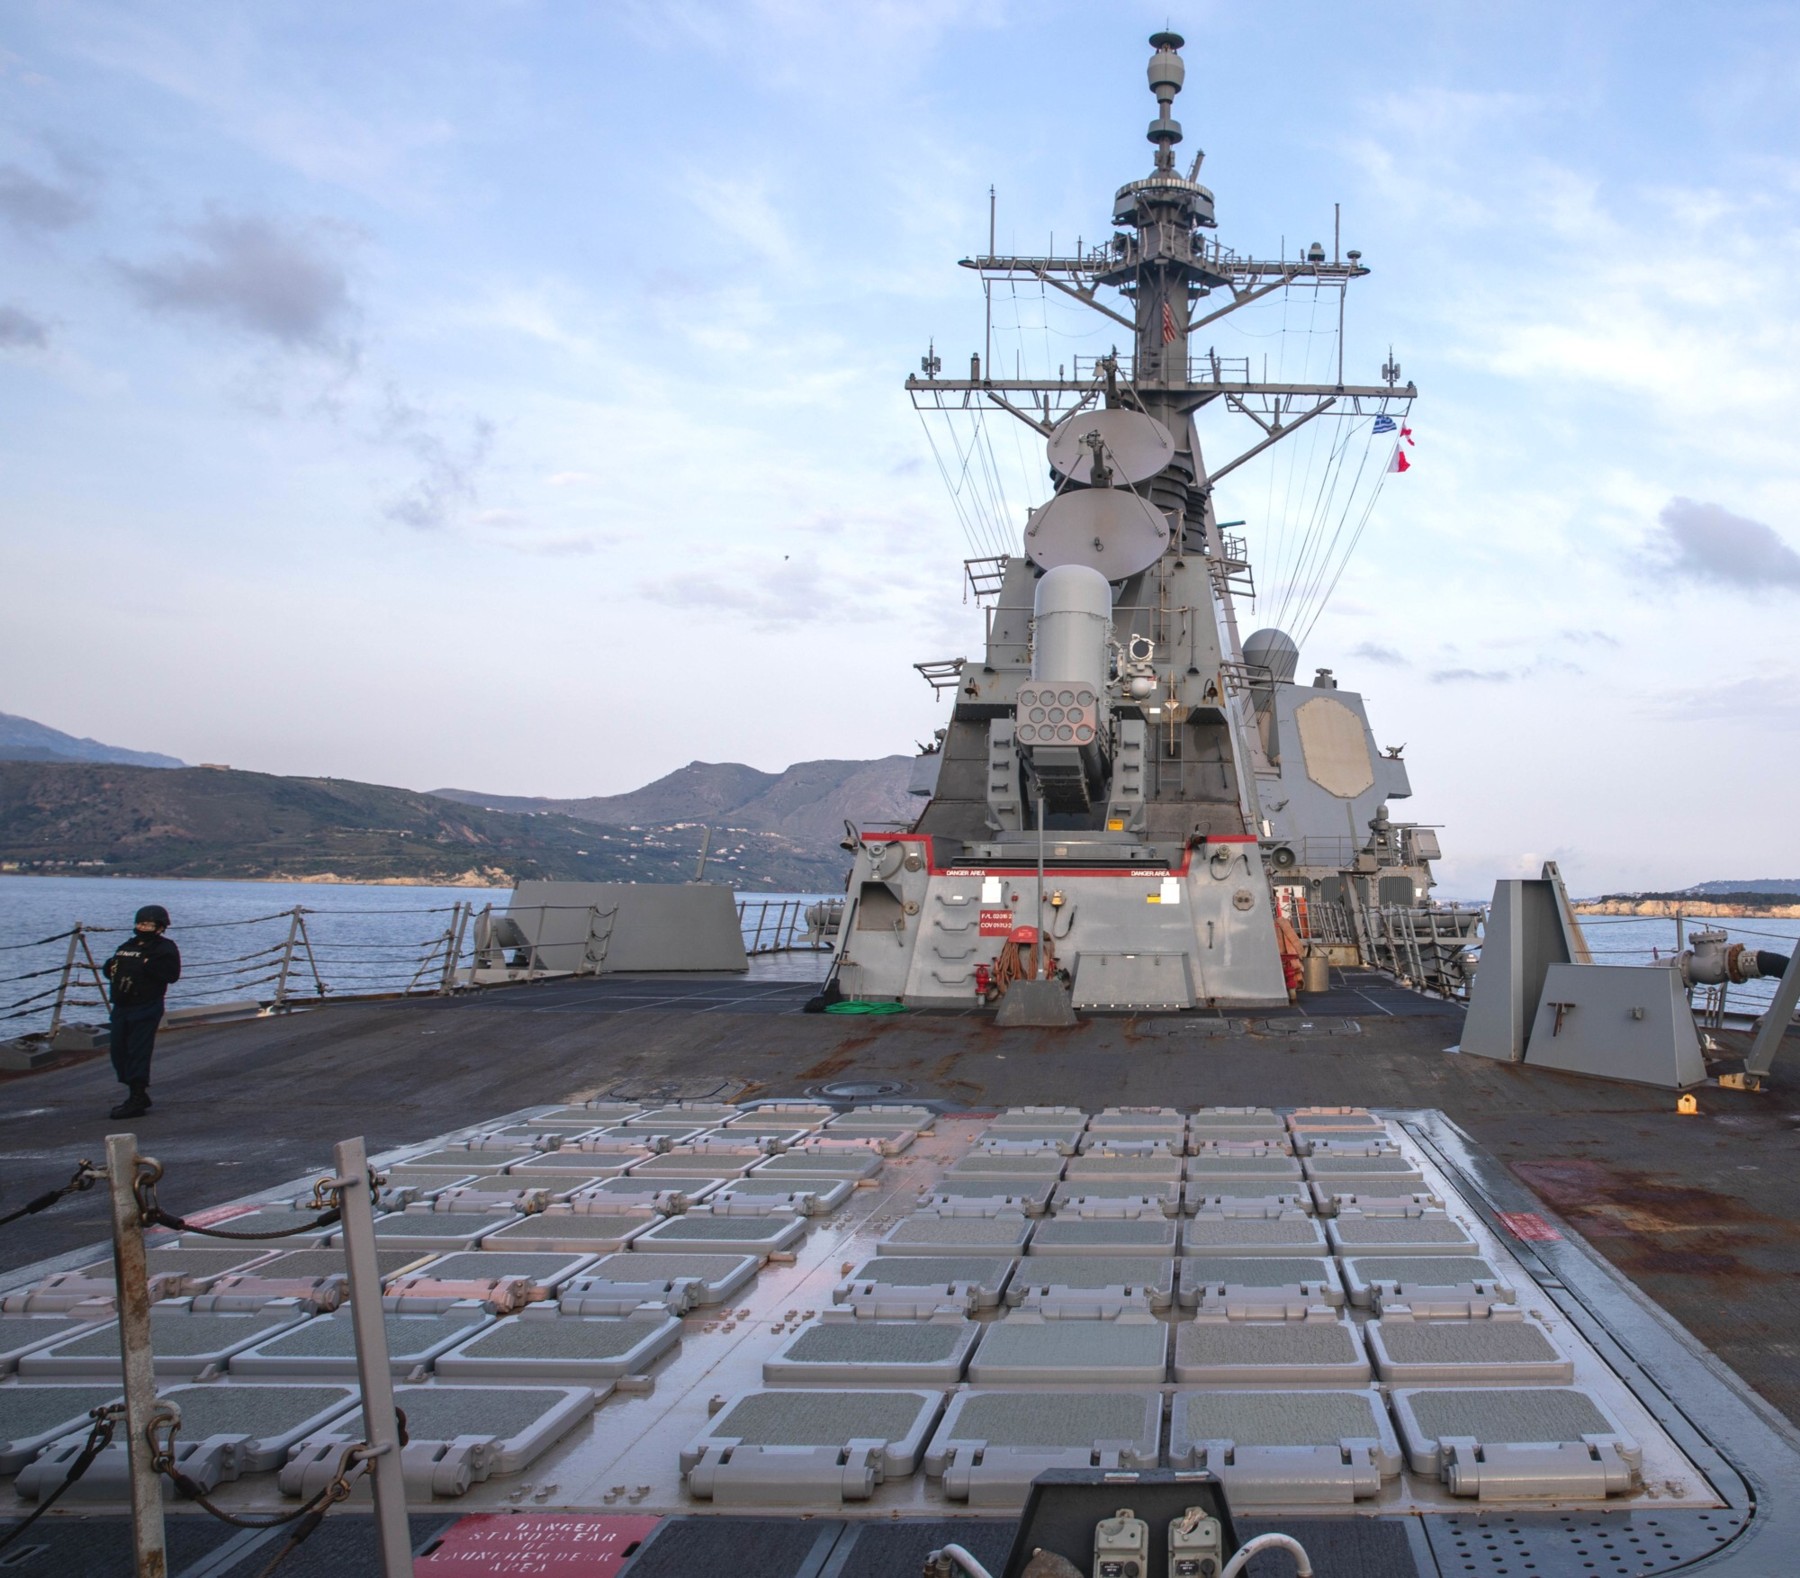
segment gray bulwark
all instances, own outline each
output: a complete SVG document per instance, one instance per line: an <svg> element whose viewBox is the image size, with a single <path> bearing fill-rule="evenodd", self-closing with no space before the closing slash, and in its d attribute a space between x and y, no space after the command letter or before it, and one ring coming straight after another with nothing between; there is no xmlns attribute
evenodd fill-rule
<svg viewBox="0 0 1800 1578"><path fill-rule="evenodd" d="M91 1410L119 1400L122 1394L118 1385L13 1385L0 1386L0 1476L15 1474L51 1442L80 1430L85 1435Z"/></svg>
<svg viewBox="0 0 1800 1578"><path fill-rule="evenodd" d="M1163 1312L1173 1304L1174 1259L1158 1256L1044 1254L1023 1259L1007 1291L1006 1303L1064 1317L1096 1317L1134 1308Z"/></svg>
<svg viewBox="0 0 1800 1578"><path fill-rule="evenodd" d="M11 1374L22 1356L64 1338L92 1328L98 1322L57 1314L8 1313L0 1316L0 1374Z"/></svg>
<svg viewBox="0 0 1800 1578"><path fill-rule="evenodd" d="M984 1326L955 1316L897 1320L859 1319L850 1309L838 1309L805 1326L762 1366L764 1383L953 1385L959 1380Z"/></svg>
<svg viewBox="0 0 1800 1578"><path fill-rule="evenodd" d="M1016 1214L977 1218L912 1216L896 1225L877 1241L877 1253L888 1256L901 1255L950 1256L963 1254L984 1256L1015 1255L1023 1251L1033 1225L1021 1212Z"/></svg>
<svg viewBox="0 0 1800 1578"><path fill-rule="evenodd" d="M1378 1495L1383 1481L1397 1476L1403 1463L1399 1445L1379 1393L1372 1389L1351 1391L1233 1391L1177 1392L1172 1399L1170 1465L1179 1470L1206 1470L1222 1480L1232 1506L1346 1506Z"/></svg>
<svg viewBox="0 0 1800 1578"><path fill-rule="evenodd" d="M1516 1307L1501 1306L1477 1319L1414 1319L1407 1310L1391 1309L1365 1327L1365 1336L1380 1380L1396 1384L1443 1382L1470 1384L1569 1383L1573 1380L1573 1362L1538 1321L1522 1314Z"/></svg>
<svg viewBox="0 0 1800 1578"><path fill-rule="evenodd" d="M1174 1376L1177 1382L1216 1385L1297 1386L1368 1385L1373 1375L1359 1332L1346 1320L1321 1309L1301 1320L1239 1320L1207 1314L1176 1326Z"/></svg>
<svg viewBox="0 0 1800 1578"><path fill-rule="evenodd" d="M1015 1312L986 1327L981 1345L969 1367L970 1382L979 1385L1157 1385L1165 1379L1169 1325L1144 1311L1133 1310L1095 1319L1048 1319L1036 1310Z"/></svg>
<svg viewBox="0 0 1800 1578"><path fill-rule="evenodd" d="M923 1318L947 1309L967 1314L996 1307L1015 1262L1009 1257L901 1255L867 1260L833 1289L833 1302L854 1309L858 1315L880 1318Z"/></svg>
<svg viewBox="0 0 1800 1578"><path fill-rule="evenodd" d="M1181 1251L1184 1256L1196 1257L1297 1256L1324 1256L1328 1251L1324 1228L1316 1218L1297 1214L1276 1218L1199 1215L1183 1221L1181 1231Z"/></svg>
<svg viewBox="0 0 1800 1578"><path fill-rule="evenodd" d="M1175 1255L1179 1224L1159 1213L1153 1216L1134 1220L1099 1220L1055 1218L1040 1222L1028 1254L1088 1255L1105 1256Z"/></svg>
<svg viewBox="0 0 1800 1578"><path fill-rule="evenodd" d="M222 1366L231 1355L299 1320L304 1312L295 1304L279 1303L256 1313L194 1313L177 1303L154 1305L151 1311L151 1342L157 1376L193 1376L215 1364ZM18 1371L25 1376L112 1376L121 1370L117 1321L111 1321L21 1357Z"/></svg>
<svg viewBox="0 0 1800 1578"><path fill-rule="evenodd" d="M651 1220L615 1214L593 1214L554 1209L541 1213L514 1219L480 1238L482 1250L611 1254L624 1248L649 1227Z"/></svg>
<svg viewBox="0 0 1800 1578"><path fill-rule="evenodd" d="M751 1283L763 1262L759 1255L622 1253L604 1256L560 1291L559 1304L566 1313L627 1315L641 1303L659 1303L677 1315L697 1306L710 1306L726 1302Z"/></svg>
<svg viewBox="0 0 1800 1578"><path fill-rule="evenodd" d="M1053 1391L970 1390L954 1395L925 1455L926 1473L942 1480L946 1498L976 1506L1016 1507L1022 1504L1036 1475L1052 1469L1143 1469L1157 1466L1162 1402L1158 1391L1106 1391L1089 1389Z"/></svg>
<svg viewBox="0 0 1800 1578"><path fill-rule="evenodd" d="M724 1506L794 1507L867 1500L882 1481L912 1474L943 1403L942 1394L934 1391L792 1390L743 1393L684 1447L679 1460L691 1495Z"/></svg>
<svg viewBox="0 0 1800 1578"><path fill-rule="evenodd" d="M622 1318L580 1316L542 1305L503 1319L467 1339L437 1360L437 1374L448 1379L515 1379L580 1381L642 1373L653 1361L679 1343L682 1322L663 1311L636 1311Z"/></svg>
<svg viewBox="0 0 1800 1578"><path fill-rule="evenodd" d="M1275 1256L1240 1257L1195 1257L1182 1260L1180 1302L1187 1308L1203 1307L1228 1314L1268 1313L1269 1317L1287 1313L1291 1306L1342 1308L1347 1298L1336 1263L1330 1259Z"/></svg>
<svg viewBox="0 0 1800 1578"><path fill-rule="evenodd" d="M598 1394L588 1387L439 1385L395 1387L395 1404L406 1416L409 1441L400 1454L409 1498L460 1497L475 1483L493 1476L515 1474L590 1416L598 1396L610 1392L610 1383ZM289 1496L311 1497L333 1481L344 1444L361 1440L365 1432L359 1409L309 1435L295 1447L280 1475L280 1489Z"/></svg>
<svg viewBox="0 0 1800 1578"><path fill-rule="evenodd" d="M1442 1480L1453 1495L1508 1502L1533 1499L1594 1500L1628 1492L1637 1485L1642 1450L1597 1398L1585 1390L1542 1387L1497 1387L1473 1389L1394 1390L1390 1399L1408 1462L1415 1473Z"/></svg>
<svg viewBox="0 0 1800 1578"><path fill-rule="evenodd" d="M1444 1211L1425 1209L1402 1216L1372 1215L1355 1210L1344 1210L1326 1223L1331 1246L1337 1254L1349 1257L1368 1250L1413 1254L1473 1255L1479 1248L1471 1235Z"/></svg>
<svg viewBox="0 0 1800 1578"><path fill-rule="evenodd" d="M656 1252L686 1248L711 1252L765 1255L790 1249L806 1237L807 1221L800 1216L713 1216L705 1206L688 1213L661 1221L632 1239L633 1251Z"/></svg>
<svg viewBox="0 0 1800 1578"><path fill-rule="evenodd" d="M348 1304L334 1314L321 1315L234 1354L228 1363L231 1374L257 1377L357 1374L356 1339ZM430 1364L440 1354L465 1338L471 1331L491 1323L493 1315L471 1300L438 1314L384 1314L390 1371L401 1377Z"/></svg>

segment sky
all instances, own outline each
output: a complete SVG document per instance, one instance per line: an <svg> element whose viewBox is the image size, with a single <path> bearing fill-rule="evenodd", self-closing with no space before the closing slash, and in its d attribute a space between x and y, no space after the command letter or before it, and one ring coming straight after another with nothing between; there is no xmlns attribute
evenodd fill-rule
<svg viewBox="0 0 1800 1578"><path fill-rule="evenodd" d="M1555 858L1580 893L1798 874L1800 522L1800 307L1784 282L1800 229L1800 11L1767 4L1504 3L1381 11L1301 0L1280 8L1054 0L698 0L171 3L16 0L0 30L0 709L113 743L263 771L553 796L623 792L695 759L756 764L910 751L946 711L910 665L979 651L982 611L964 596L962 561L1045 493L1030 433L992 429L993 497L951 496L937 469L951 430L922 423L901 385L931 343L954 373L983 339L981 290L954 262L985 243L991 185L1003 249L1104 236L1114 187L1149 170L1146 34L1168 23L1187 36L1182 161L1202 149L1225 243L1259 257L1332 241L1333 203L1372 272L1349 298L1346 376L1371 383L1390 348L1417 387L1410 471L1384 483L1300 660L1367 694L1379 742L1405 746L1415 794L1395 815L1444 826L1439 892L1473 897ZM1297 435L1219 485L1220 513L1241 519L1265 594L1242 628L1272 620L1326 462ZM1039 373L1117 338L1107 320L1010 290L995 298L996 361ZM1317 373L1335 353L1330 310L1296 295L1220 326L1218 352ZM1251 434L1208 412L1208 455L1237 452Z"/></svg>

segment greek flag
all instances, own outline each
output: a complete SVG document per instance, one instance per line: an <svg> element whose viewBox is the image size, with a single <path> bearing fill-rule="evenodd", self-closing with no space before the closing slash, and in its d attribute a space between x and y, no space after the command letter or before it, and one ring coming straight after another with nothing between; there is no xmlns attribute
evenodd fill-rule
<svg viewBox="0 0 1800 1578"><path fill-rule="evenodd" d="M1377 435L1395 432L1397 427L1396 421L1390 416L1384 414L1377 417L1374 422L1373 433Z"/></svg>

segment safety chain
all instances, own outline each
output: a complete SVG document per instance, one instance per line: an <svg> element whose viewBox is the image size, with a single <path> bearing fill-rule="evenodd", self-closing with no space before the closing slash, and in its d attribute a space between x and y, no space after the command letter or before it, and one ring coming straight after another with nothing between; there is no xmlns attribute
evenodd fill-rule
<svg viewBox="0 0 1800 1578"><path fill-rule="evenodd" d="M139 1157L134 1187L140 1218L145 1226L155 1225L182 1232L191 1232L207 1237L233 1241L258 1241L289 1238L298 1233L334 1226L341 1220L341 1212L329 1180L321 1180L314 1186L313 1203L320 1213L309 1222L268 1232L234 1232L194 1224L160 1207L155 1188L163 1173L162 1165L152 1159Z"/></svg>
<svg viewBox="0 0 1800 1578"><path fill-rule="evenodd" d="M83 1159L78 1162L74 1174L68 1183L40 1194L21 1207L0 1218L0 1226L7 1225L28 1215L41 1212L70 1194L85 1191L106 1179L105 1169L96 1169L91 1161Z"/></svg>
<svg viewBox="0 0 1800 1578"><path fill-rule="evenodd" d="M62 1481L53 1491L41 1498L36 1508L22 1521L0 1538L0 1550L18 1538L54 1505L88 1470L99 1455L111 1442L118 1422L125 1414L125 1404L119 1403L91 1409L89 1416L93 1421L87 1441Z"/></svg>

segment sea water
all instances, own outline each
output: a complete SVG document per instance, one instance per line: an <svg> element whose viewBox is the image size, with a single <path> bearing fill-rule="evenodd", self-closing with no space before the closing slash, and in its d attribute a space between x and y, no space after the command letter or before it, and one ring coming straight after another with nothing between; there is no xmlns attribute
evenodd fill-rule
<svg viewBox="0 0 1800 1578"><path fill-rule="evenodd" d="M137 908L159 903L172 914L171 938L182 948L183 978L170 997L171 1006L270 999L275 995L284 958L288 959L287 996L294 1001L435 988L443 976L445 942L458 904L505 909L510 888L0 875L0 1040L48 1027L53 992L70 946L65 934L78 922L88 929L77 957L77 991L66 1019L91 1023L105 1017L86 965L89 954L100 965L130 933ZM786 969L807 980L824 971L830 954L785 956ZM752 907L808 895L740 894ZM462 958L466 965L473 945L472 926L464 926ZM758 961L758 973L785 973L771 961ZM746 917L746 934L755 930L754 908ZM293 910L303 909L298 931Z"/></svg>

